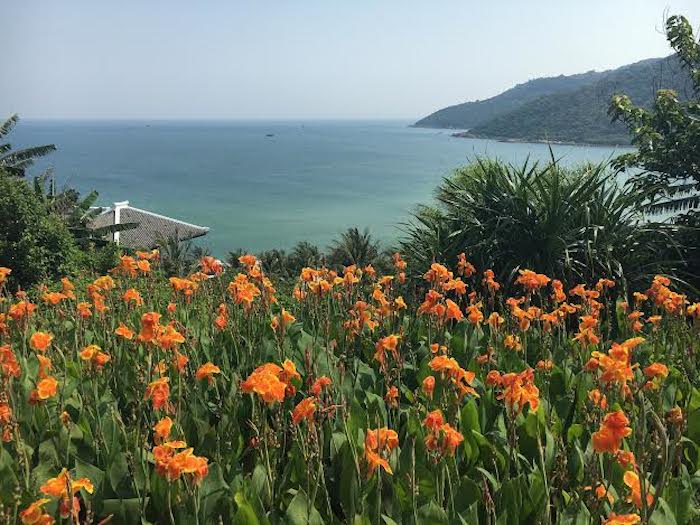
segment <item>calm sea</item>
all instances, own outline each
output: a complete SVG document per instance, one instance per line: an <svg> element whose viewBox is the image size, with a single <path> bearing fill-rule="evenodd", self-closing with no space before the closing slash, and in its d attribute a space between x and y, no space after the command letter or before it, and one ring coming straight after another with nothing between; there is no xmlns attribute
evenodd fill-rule
<svg viewBox="0 0 700 525"><path fill-rule="evenodd" d="M409 218L418 203L431 202L433 189L452 170L483 154L514 162L550 158L546 144L499 143L495 141L453 138L448 131L413 129L404 121L308 121L300 122L186 121L22 121L10 137L14 146L54 143L59 149L37 168L53 165L59 185L73 186L83 192L98 189L102 205L128 199L132 205L212 228L202 242L220 257L236 247L254 251L272 248L287 248L304 239L325 247L341 231L352 226L366 227L381 240L390 241L400 235L399 224ZM606 160L622 150L604 147L554 146L554 155L566 163Z"/></svg>

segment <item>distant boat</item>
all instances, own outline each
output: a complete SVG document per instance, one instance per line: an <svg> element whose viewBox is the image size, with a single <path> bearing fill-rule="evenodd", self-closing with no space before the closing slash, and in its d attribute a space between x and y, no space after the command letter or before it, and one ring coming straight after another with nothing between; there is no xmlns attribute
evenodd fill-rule
<svg viewBox="0 0 700 525"><path fill-rule="evenodd" d="M274 137L274 134L270 133L269 133L265 135L267 136L265 137Z"/></svg>

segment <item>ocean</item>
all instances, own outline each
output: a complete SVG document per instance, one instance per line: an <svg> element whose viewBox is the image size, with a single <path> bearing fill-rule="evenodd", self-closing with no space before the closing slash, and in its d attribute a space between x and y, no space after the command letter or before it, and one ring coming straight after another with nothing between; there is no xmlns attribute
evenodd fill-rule
<svg viewBox="0 0 700 525"><path fill-rule="evenodd" d="M480 156L497 157L510 162L550 159L549 147L543 144L512 143L452 137L450 131L410 128L405 121L54 121L22 120L9 138L14 147L52 143L59 149L32 169L34 175L50 165L54 169L58 186L71 186L84 193L94 189L100 193L100 205L128 199L132 205L212 229L200 242L218 256L238 248L255 252L273 248L287 249L303 239L325 248L338 233L351 226L367 227L374 236L388 243L401 235L400 227L419 203L431 203L435 186L456 168ZM553 145L555 157L568 164L606 160L622 152L623 148Z"/></svg>

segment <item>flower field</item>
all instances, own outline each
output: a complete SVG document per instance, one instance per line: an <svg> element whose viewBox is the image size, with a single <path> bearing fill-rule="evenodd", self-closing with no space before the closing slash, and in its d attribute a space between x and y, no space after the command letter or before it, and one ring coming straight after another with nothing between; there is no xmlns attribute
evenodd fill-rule
<svg viewBox="0 0 700 525"><path fill-rule="evenodd" d="M566 286L552 277L521 269L512 283L499 283L491 270L474 268L463 255L414 278L400 254L393 256L394 275L380 275L372 268L346 267L342 272L305 268L296 282L272 283L252 254L240 257L240 273L228 270L210 256L202 259L199 272L185 278L164 276L157 251L125 256L109 275L66 280L26 292L10 290L11 269L0 267L0 522L32 524L71 523L403 524L700 524L698 496L700 484L700 305L681 294L661 275L623 302L621 285L611 280Z"/></svg>

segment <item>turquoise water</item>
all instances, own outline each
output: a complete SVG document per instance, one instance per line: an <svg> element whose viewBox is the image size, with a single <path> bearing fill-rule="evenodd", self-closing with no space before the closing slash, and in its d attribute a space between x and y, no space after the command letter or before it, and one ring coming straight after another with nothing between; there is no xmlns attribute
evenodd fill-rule
<svg viewBox="0 0 700 525"><path fill-rule="evenodd" d="M409 218L416 204L430 202L434 187L455 168L482 154L514 162L550 158L546 144L501 143L495 141L455 138L445 131L408 128L408 122L392 121L225 122L127 121L22 121L10 137L14 146L55 143L59 149L37 168L53 165L59 186L69 185L83 192L98 189L102 205L128 199L132 205L212 228L202 242L220 257L236 247L254 251L272 248L287 248L304 239L326 247L337 233L351 226L368 227L375 236L388 241L400 235L399 224ZM604 147L554 146L555 156L567 163L604 160L622 151Z"/></svg>

